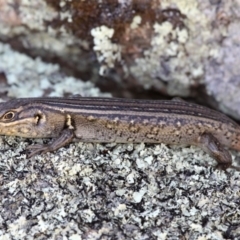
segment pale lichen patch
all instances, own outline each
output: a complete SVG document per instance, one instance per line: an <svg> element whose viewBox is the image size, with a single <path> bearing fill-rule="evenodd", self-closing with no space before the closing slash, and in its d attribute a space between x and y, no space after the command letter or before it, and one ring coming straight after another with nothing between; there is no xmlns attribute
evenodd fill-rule
<svg viewBox="0 0 240 240"><path fill-rule="evenodd" d="M133 29L135 29L141 24L142 20L140 16L139 15L135 15L137 16L134 16L132 23L130 24L130 28Z"/></svg>
<svg viewBox="0 0 240 240"><path fill-rule="evenodd" d="M102 25L91 30L91 34L93 37L94 46L93 49L96 52L98 60L102 65L99 71L100 75L104 75L104 71L108 68L113 68L116 61L120 61L121 59L121 46L117 44L112 42L111 39L112 38L115 30L106 26Z"/></svg>

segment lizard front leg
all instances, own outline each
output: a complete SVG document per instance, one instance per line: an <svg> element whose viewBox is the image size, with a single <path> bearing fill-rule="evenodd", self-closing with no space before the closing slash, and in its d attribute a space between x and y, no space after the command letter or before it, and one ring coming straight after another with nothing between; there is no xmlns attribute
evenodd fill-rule
<svg viewBox="0 0 240 240"><path fill-rule="evenodd" d="M27 153L28 151L27 157L29 157L29 158L37 155L38 154L42 154L47 152L51 152L56 150L68 144L72 141L75 136L74 131L74 129L72 129L66 128L68 129L64 129L59 137L55 139L50 143L46 145L38 144L32 145L27 147Z"/></svg>

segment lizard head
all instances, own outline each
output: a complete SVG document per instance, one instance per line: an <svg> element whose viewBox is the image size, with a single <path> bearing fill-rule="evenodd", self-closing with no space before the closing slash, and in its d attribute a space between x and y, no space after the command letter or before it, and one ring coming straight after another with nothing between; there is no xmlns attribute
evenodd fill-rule
<svg viewBox="0 0 240 240"><path fill-rule="evenodd" d="M31 138L37 138L48 137L52 135L50 131L53 131L52 127L46 124L46 114L39 105L37 106L29 99L15 99L7 102L0 103L0 135L8 135L24 137Z"/></svg>

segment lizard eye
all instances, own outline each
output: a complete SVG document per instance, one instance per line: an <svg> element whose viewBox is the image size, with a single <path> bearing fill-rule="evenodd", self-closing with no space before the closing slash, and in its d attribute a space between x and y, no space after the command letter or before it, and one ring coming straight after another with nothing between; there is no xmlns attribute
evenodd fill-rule
<svg viewBox="0 0 240 240"><path fill-rule="evenodd" d="M11 112L7 112L3 117L4 120L10 120L14 118L15 114L14 112L10 111Z"/></svg>

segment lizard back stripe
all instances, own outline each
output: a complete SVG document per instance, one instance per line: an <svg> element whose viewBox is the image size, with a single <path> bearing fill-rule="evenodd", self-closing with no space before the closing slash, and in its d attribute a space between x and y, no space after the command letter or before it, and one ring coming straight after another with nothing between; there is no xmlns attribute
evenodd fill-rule
<svg viewBox="0 0 240 240"><path fill-rule="evenodd" d="M98 98L92 97L88 98L78 97L73 97L71 98L25 98L12 100L11 102L16 101L16 105L20 100L22 105L26 105L33 106L40 103L46 108L51 108L51 110L62 111L71 113L71 112L101 115L113 114L128 115L135 114L139 116L144 115L154 116L158 117L162 114L169 114L183 116L185 115L189 117L189 116L218 121L229 124L230 123L235 126L239 126L237 124L225 115L205 107L196 104L190 103L184 101L162 100L145 100L110 98Z"/></svg>

